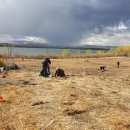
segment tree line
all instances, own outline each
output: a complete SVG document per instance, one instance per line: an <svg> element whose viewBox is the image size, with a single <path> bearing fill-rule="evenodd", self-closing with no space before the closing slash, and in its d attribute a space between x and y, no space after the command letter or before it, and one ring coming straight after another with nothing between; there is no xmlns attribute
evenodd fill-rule
<svg viewBox="0 0 130 130"><path fill-rule="evenodd" d="M71 54L69 50L70 49L64 49L62 52L61 56L64 57L68 57L74 55L80 56L84 55L89 56L95 55L100 56L130 56L130 46L118 46L120 47L115 47L111 48L107 51L102 50L98 50L96 53L92 53L94 52L90 49L87 49L86 52L86 54L81 54L80 50L77 50L77 54ZM1 53L0 55L5 58L11 57L13 53L14 47L15 46L4 46L3 51L2 55Z"/></svg>
<svg viewBox="0 0 130 130"><path fill-rule="evenodd" d="M94 52L90 49L88 49L87 48L86 53L85 55L90 56L94 55L103 56L130 56L130 46L121 46L117 47L114 47L109 49L108 51L100 50L95 53L92 53ZM62 51L62 55L63 57L67 57L71 55L70 51L67 49L66 49ZM79 56L84 55L80 53L80 50L77 50L77 55Z"/></svg>

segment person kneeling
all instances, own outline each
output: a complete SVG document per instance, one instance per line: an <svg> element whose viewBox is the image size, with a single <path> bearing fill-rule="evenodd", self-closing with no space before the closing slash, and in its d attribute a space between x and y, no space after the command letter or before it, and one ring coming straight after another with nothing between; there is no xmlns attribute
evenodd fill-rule
<svg viewBox="0 0 130 130"><path fill-rule="evenodd" d="M106 67L107 66L100 66L100 68L98 70L102 72L104 72Z"/></svg>
<svg viewBox="0 0 130 130"><path fill-rule="evenodd" d="M65 76L64 70L59 68L56 68L55 76L57 76L61 77Z"/></svg>

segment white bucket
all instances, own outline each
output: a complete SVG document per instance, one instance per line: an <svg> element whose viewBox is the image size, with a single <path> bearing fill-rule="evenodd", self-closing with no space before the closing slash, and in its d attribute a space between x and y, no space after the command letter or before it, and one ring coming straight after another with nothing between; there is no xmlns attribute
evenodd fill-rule
<svg viewBox="0 0 130 130"><path fill-rule="evenodd" d="M53 75L49 75L50 79L52 76Z"/></svg>
<svg viewBox="0 0 130 130"><path fill-rule="evenodd" d="M84 72L84 75L87 75L88 73L88 71L86 69Z"/></svg>
<svg viewBox="0 0 130 130"><path fill-rule="evenodd" d="M4 67L0 67L0 72L3 72L4 71Z"/></svg>

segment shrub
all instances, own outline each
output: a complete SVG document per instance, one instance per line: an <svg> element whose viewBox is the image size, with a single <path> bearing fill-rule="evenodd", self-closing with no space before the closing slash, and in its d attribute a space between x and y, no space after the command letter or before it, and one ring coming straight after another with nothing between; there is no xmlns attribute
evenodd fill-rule
<svg viewBox="0 0 130 130"><path fill-rule="evenodd" d="M0 59L0 67L6 66L5 65L4 61L1 57Z"/></svg>
<svg viewBox="0 0 130 130"><path fill-rule="evenodd" d="M62 51L62 55L63 57L67 57L70 56L70 51L66 49Z"/></svg>

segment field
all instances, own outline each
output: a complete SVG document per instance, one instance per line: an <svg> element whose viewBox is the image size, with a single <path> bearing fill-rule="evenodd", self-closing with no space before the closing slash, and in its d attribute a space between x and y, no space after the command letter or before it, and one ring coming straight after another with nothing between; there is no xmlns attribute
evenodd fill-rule
<svg viewBox="0 0 130 130"><path fill-rule="evenodd" d="M126 130L130 129L130 57L107 57L105 58L82 58L60 59L51 59L51 74L54 74L57 67L64 69L66 76L64 77L57 77L45 78L38 75L42 67L42 60L34 59L26 59L23 61L20 59L9 59L8 62L13 62L22 68L18 70L11 70L6 78L2 78L0 73L0 95L4 98L0 103L0 130ZM103 65L106 66L106 71L102 72L98 72L98 68ZM117 68L116 63L118 61L121 63L119 68ZM88 70L88 74L84 75L84 70Z"/></svg>

